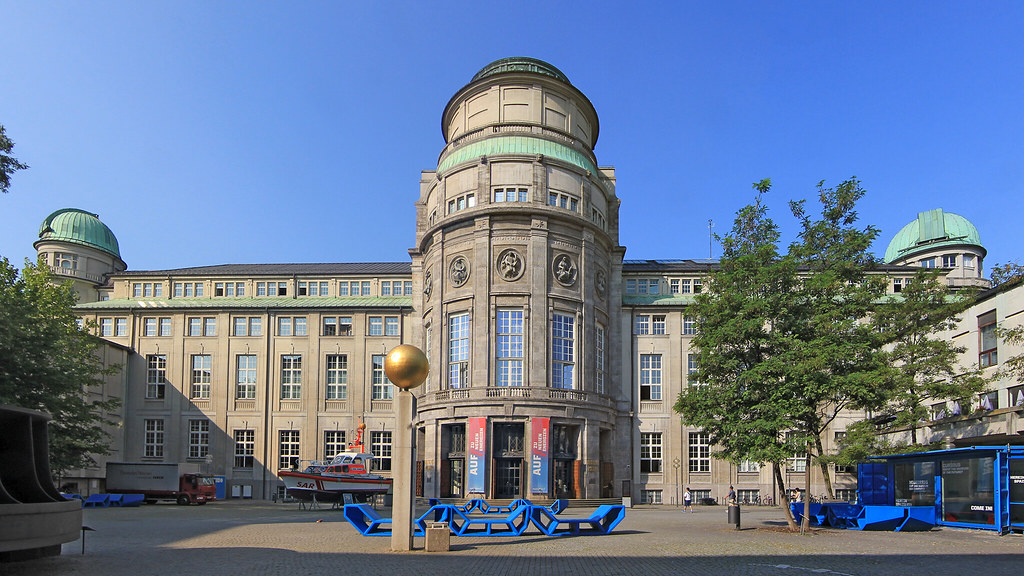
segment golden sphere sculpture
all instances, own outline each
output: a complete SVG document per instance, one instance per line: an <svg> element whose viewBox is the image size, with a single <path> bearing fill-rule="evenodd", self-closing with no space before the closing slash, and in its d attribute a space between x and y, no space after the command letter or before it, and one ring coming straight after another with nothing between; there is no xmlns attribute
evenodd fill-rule
<svg viewBox="0 0 1024 576"><path fill-rule="evenodd" d="M394 385L407 390L421 385L425 380L429 371L429 363L425 354L417 347L408 344L395 347L386 354L384 365L384 370L387 377Z"/></svg>

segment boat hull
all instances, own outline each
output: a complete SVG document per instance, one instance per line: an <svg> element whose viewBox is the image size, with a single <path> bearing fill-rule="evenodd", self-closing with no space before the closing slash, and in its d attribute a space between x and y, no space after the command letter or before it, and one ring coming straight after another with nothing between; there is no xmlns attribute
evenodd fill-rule
<svg viewBox="0 0 1024 576"><path fill-rule="evenodd" d="M365 501L378 494L387 494L392 488L392 479L371 475L356 474L342 475L325 474L302 472L282 472L278 474L284 482L289 495L299 500L308 501L315 499L322 502L342 501L345 494L351 494L354 501Z"/></svg>

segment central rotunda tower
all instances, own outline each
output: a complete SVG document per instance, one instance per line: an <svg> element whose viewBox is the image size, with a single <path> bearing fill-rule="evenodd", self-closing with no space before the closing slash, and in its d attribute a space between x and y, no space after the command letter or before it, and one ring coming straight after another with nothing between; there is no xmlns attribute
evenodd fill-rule
<svg viewBox="0 0 1024 576"><path fill-rule="evenodd" d="M419 333L412 336L428 354L432 369L426 385L418 390L417 459L422 462L424 497L552 498L614 497L616 480L628 477L630 391L614 375L621 374L620 345L621 272L624 249L619 242L614 169L598 167L593 150L600 126L592 103L553 65L531 58L507 58L488 64L451 98L443 112L441 126L445 141L436 170L423 172L417 211L416 245L411 251L413 277L422 280L414 299Z"/></svg>

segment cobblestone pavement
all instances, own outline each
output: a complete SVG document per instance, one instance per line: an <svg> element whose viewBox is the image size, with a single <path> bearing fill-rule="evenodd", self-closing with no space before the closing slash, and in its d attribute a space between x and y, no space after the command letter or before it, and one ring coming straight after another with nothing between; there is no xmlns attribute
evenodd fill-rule
<svg viewBox="0 0 1024 576"><path fill-rule="evenodd" d="M894 575L1019 575L1024 565L1024 536L946 528L914 533L888 533L814 529L808 536L786 532L780 508L743 507L743 530L737 531L727 523L725 507L703 507L690 514L671 507L633 507L612 535L548 538L531 530L521 538L453 537L450 553L425 553L422 538L415 538L416 551L390 552L390 538L360 536L343 518L340 510L300 510L296 505L229 501L190 507L162 504L133 508L87 509L83 523L96 530L87 534L86 553L81 555L81 540L64 545L62 556L26 562L0 564L0 574L18 576L274 575L384 575L419 574L528 575L651 575L723 574L731 576Z"/></svg>

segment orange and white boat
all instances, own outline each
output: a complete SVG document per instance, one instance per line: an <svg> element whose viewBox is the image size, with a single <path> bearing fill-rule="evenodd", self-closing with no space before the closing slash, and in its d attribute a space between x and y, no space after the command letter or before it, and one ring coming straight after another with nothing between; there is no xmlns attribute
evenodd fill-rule
<svg viewBox="0 0 1024 576"><path fill-rule="evenodd" d="M392 486L392 479L372 472L373 455L365 451L362 440L365 423L360 423L357 432L356 442L349 445L349 450L338 454L329 460L317 461L306 461L304 468L302 463L292 470L279 472L289 495L301 501L337 502L345 499L345 494L352 494L352 502L366 502L376 495L390 493Z"/></svg>

